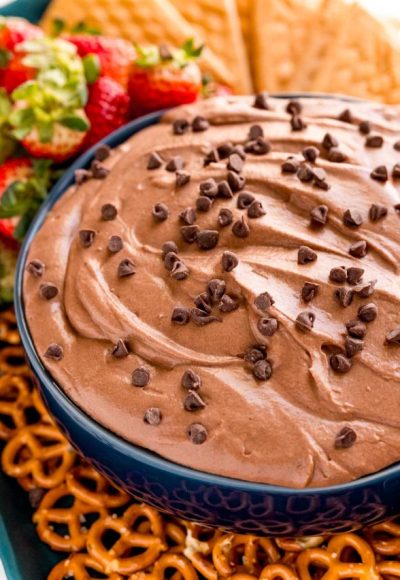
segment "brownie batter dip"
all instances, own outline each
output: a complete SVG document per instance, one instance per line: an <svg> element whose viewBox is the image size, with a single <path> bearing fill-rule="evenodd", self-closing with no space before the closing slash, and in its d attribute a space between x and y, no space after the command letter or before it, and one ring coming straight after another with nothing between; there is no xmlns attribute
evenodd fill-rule
<svg viewBox="0 0 400 580"><path fill-rule="evenodd" d="M324 486L349 481L384 467L400 459L400 141L400 109L371 104L311 98L291 101L260 94L253 98L220 97L170 111L159 123L141 132L113 151L101 146L89 171L78 171L75 183L50 212L32 244L25 271L24 298L27 319L37 351L47 369L69 397L90 416L121 437L186 466L239 479L295 487Z"/></svg>

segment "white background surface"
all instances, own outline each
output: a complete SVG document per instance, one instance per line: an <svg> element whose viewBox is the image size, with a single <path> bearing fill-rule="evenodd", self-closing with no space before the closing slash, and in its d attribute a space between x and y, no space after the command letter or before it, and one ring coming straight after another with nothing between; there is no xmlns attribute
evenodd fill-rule
<svg viewBox="0 0 400 580"><path fill-rule="evenodd" d="M393 16L400 19L400 3L396 0L359 0L362 5L366 6L370 11L375 13L379 16ZM5 575L3 567L0 560L0 580L7 580ZM0 7L10 3L10 0L0 0ZM30 0L24 0L28 3ZM38 579L31 579L34 580L40 580ZM12 580L14 579L7 579Z"/></svg>

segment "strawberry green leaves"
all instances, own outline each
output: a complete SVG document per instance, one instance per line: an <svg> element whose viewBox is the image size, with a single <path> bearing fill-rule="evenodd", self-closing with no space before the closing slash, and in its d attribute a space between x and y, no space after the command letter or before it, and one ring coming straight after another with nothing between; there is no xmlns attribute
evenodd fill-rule
<svg viewBox="0 0 400 580"><path fill-rule="evenodd" d="M17 144L10 133L9 118L12 108L11 102L5 90L0 89L0 165L9 157L13 154L16 148Z"/></svg>
<svg viewBox="0 0 400 580"><path fill-rule="evenodd" d="M100 74L100 60L96 54L89 54L82 59L84 68L85 77L88 83L89 84L93 84L98 78Z"/></svg>
<svg viewBox="0 0 400 580"><path fill-rule="evenodd" d="M188 38L180 48L168 51L168 58L165 57L166 46L161 47L154 45L146 46L134 45L138 56L135 62L136 65L143 68L151 68L166 62L174 65L180 68L187 66L190 62L200 57L205 45L196 46L194 38Z"/></svg>

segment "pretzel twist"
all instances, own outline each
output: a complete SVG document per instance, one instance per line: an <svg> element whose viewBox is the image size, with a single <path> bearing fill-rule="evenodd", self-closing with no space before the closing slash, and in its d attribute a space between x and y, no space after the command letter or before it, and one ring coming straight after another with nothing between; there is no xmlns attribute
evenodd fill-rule
<svg viewBox="0 0 400 580"><path fill-rule="evenodd" d="M260 538L252 535L232 534L226 534L217 540L213 548L212 557L215 568L220 576L230 576L239 572L246 572L252 574L256 573L259 569L258 560L258 555L261 547L269 563L276 563L280 558L280 554L273 541L266 538ZM235 551L239 546L243 551L241 558L242 562L236 565L234 563L237 558L235 558Z"/></svg>
<svg viewBox="0 0 400 580"><path fill-rule="evenodd" d="M79 554L74 554L62 561L53 568L48 577L48 580L64 580L71 577L74 580L89 580L90 576L89 575L88 569L91 569L99 573L103 574L105 573L99 562L86 553L81 553ZM117 573L108 574L108 580L123 580L123 576Z"/></svg>
<svg viewBox="0 0 400 580"><path fill-rule="evenodd" d="M15 375L29 375L29 370L24 357L24 352L22 346L8 346L0 350L0 375L8 374Z"/></svg>
<svg viewBox="0 0 400 580"><path fill-rule="evenodd" d="M326 549L316 548L311 548L300 553L296 563L300 576L300 580L313 580L309 570L310 565L319 566L327 570L323 576L323 580L338 580L344 578L363 580L380 580L373 551L366 541L354 534L350 533L344 533L331 539ZM344 562L341 560L342 552L347 548L351 548L356 551L362 563L356 563Z"/></svg>
<svg viewBox="0 0 400 580"><path fill-rule="evenodd" d="M15 315L12 310L6 310L0 312L0 341L7 343L10 345L16 345L20 344L20 337L17 328Z"/></svg>
<svg viewBox="0 0 400 580"><path fill-rule="evenodd" d="M2 468L10 477L23 478L30 476L36 487L51 489L61 484L64 480L68 471L73 467L77 456L56 426L43 424L39 424L22 428L5 446L2 456Z"/></svg>
<svg viewBox="0 0 400 580"><path fill-rule="evenodd" d="M163 523L160 514L152 507L141 504L132 504L120 518L109 516L96 522L89 530L87 546L88 552L101 563L106 573L116 572L127 575L144 570L155 563L160 554L168 549L164 537ZM136 522L143 517L149 520L151 528L151 533L141 533L134 529ZM104 536L107 531L112 531L120 536L111 548L104 545ZM130 548L142 548L144 551L138 555L129 556Z"/></svg>
<svg viewBox="0 0 400 580"><path fill-rule="evenodd" d="M389 521L374 525L373 525L364 532L367 539L377 553L384 556L396 556L400 555L400 525L393 521Z"/></svg>
<svg viewBox="0 0 400 580"><path fill-rule="evenodd" d="M16 432L27 424L26 410L32 403L30 388L28 382L21 376L15 376L7 374L0 377L0 440L8 441Z"/></svg>
<svg viewBox="0 0 400 580"><path fill-rule="evenodd" d="M262 570L259 580L298 580L298 575L290 568L284 564L280 563L268 565Z"/></svg>
<svg viewBox="0 0 400 580"><path fill-rule="evenodd" d="M81 464L66 474L66 485L73 495L83 502L99 507L112 508L120 507L128 503L130 496L115 486L98 472L88 465ZM93 488L87 487L87 482L93 483Z"/></svg>
<svg viewBox="0 0 400 580"><path fill-rule="evenodd" d="M380 575L386 577L384 576L389 576L393 580L396 578L400 578L400 562L394 561L382 561L377 564L377 568Z"/></svg>

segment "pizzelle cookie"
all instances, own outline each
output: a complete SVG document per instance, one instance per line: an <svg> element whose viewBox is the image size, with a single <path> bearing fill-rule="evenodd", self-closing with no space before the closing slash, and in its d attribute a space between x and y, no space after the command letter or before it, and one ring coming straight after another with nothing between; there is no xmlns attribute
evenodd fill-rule
<svg viewBox="0 0 400 580"><path fill-rule="evenodd" d="M113 36L125 38L139 44L157 44L161 41L174 46L179 46L189 38L195 38L197 42L204 42L198 33L172 4L169 0L115 0L98 0L94 3L90 0L69 0L66 4L65 0L53 0L43 18L41 24L46 32L50 32L54 19L61 18L69 27L81 21L100 29L103 34ZM236 74L220 60L211 49L206 47L202 55L201 64L204 71L211 73L216 80L234 88L236 81Z"/></svg>
<svg viewBox="0 0 400 580"><path fill-rule="evenodd" d="M213 0L170 0L195 30L217 57L221 59L229 70L235 75L235 88L238 93L251 93L251 82L250 71L243 39L238 12L235 0L221 0L217 3Z"/></svg>

